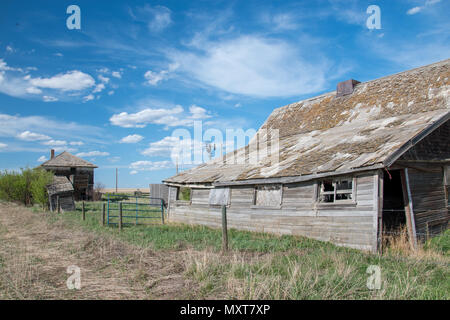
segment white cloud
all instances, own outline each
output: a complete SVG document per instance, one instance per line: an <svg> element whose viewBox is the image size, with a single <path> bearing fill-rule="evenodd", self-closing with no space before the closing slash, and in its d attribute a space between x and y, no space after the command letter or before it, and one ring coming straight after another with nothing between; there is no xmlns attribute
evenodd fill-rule
<svg viewBox="0 0 450 320"><path fill-rule="evenodd" d="M17 135L17 138L23 140L28 141L32 141L49 140L52 138L48 136L43 134L35 133L29 131L25 131Z"/></svg>
<svg viewBox="0 0 450 320"><path fill-rule="evenodd" d="M102 82L104 83L108 83L110 80L111 79L102 75L98 75L98 79Z"/></svg>
<svg viewBox="0 0 450 320"><path fill-rule="evenodd" d="M170 77L170 73L176 70L179 66L177 63L173 63L175 64L170 64L168 70L163 70L159 72L156 72L149 70L144 74L144 76L147 80L147 82L151 85L156 85L160 82L164 80L166 80Z"/></svg>
<svg viewBox="0 0 450 320"><path fill-rule="evenodd" d="M314 61L302 57L305 52L310 52L306 42L304 49L300 50L284 41L254 36L241 36L231 40L203 43L203 54L184 52L172 53L172 59L181 65L179 70L183 71L195 79L208 85L231 93L262 97L292 96L311 93L319 91L325 87L326 73L330 67L326 60L316 57Z"/></svg>
<svg viewBox="0 0 450 320"><path fill-rule="evenodd" d="M167 127L182 126L192 126L195 120L205 119L211 117L204 108L193 105L189 108L189 113L185 113L183 107L178 105L170 109L162 108L155 109L147 108L135 113L130 114L126 112L114 115L110 118L110 122L114 125L127 128L135 127L142 128L149 124L156 124L163 125Z"/></svg>
<svg viewBox="0 0 450 320"><path fill-rule="evenodd" d="M83 152L76 154L76 156L81 157L86 157L103 156L107 156L111 155L107 152L95 151L91 151L89 152Z"/></svg>
<svg viewBox="0 0 450 320"><path fill-rule="evenodd" d="M144 7L137 7L134 11L130 9L130 13L133 18L138 21L145 22L147 23L148 29L152 32L159 32L163 30L169 26L172 22L171 15L171 10L166 7L162 6L157 6L153 7L149 5L145 5Z"/></svg>
<svg viewBox="0 0 450 320"><path fill-rule="evenodd" d="M98 93L104 90L105 89L105 85L102 83L101 83L97 85L96 86L92 92L94 93Z"/></svg>
<svg viewBox="0 0 450 320"><path fill-rule="evenodd" d="M413 15L420 12L423 8L424 7L422 7L416 6L418 7L414 7L408 10L407 13L409 15Z"/></svg>
<svg viewBox="0 0 450 320"><path fill-rule="evenodd" d="M66 146L57 146L59 147L54 147L52 148L56 151L55 152L59 153L65 151L71 153L73 153L79 150L75 148L69 148Z"/></svg>
<svg viewBox="0 0 450 320"><path fill-rule="evenodd" d="M42 156L38 158L37 161L38 162L42 162L40 163L47 161L48 159L44 156Z"/></svg>
<svg viewBox="0 0 450 320"><path fill-rule="evenodd" d="M148 156L169 156L174 148L178 146L180 142L180 139L176 137L168 136L159 141L150 143L150 147L141 152L141 154Z"/></svg>
<svg viewBox="0 0 450 320"><path fill-rule="evenodd" d="M122 77L122 73L118 71L113 71L111 74L113 77L121 79L120 78Z"/></svg>
<svg viewBox="0 0 450 320"><path fill-rule="evenodd" d="M132 170L131 172L130 170L130 175L134 175L138 173L138 171L136 170Z"/></svg>
<svg viewBox="0 0 450 320"><path fill-rule="evenodd" d="M408 15L413 15L418 13L422 11L428 7L429 7L442 1L440 0L426 0L424 5L420 6L417 6L410 9L407 12Z"/></svg>
<svg viewBox="0 0 450 320"><path fill-rule="evenodd" d="M173 164L169 161L137 161L130 164L130 169L135 169L132 171L153 171L171 168L173 167Z"/></svg>
<svg viewBox="0 0 450 320"><path fill-rule="evenodd" d="M189 109L191 116L192 119L205 119L211 117L207 114L207 110L201 107L194 105L192 105Z"/></svg>
<svg viewBox="0 0 450 320"><path fill-rule="evenodd" d="M10 53L13 53L15 50L11 47L13 46L8 46L10 45L6 46L6 51Z"/></svg>
<svg viewBox="0 0 450 320"><path fill-rule="evenodd" d="M129 135L125 137L120 140L120 143L130 143L128 144L136 143L140 141L144 138L143 136L136 134L132 134L134 135Z"/></svg>
<svg viewBox="0 0 450 320"><path fill-rule="evenodd" d="M74 141L69 143L71 144L69 145L76 146L80 146L85 144L81 141Z"/></svg>
<svg viewBox="0 0 450 320"><path fill-rule="evenodd" d="M0 92L16 97L35 97L42 94L42 101L49 102L58 101L61 96L67 92L71 93L67 95L70 96L75 92L79 92L95 85L94 79L89 75L80 71L70 71L65 73L61 73L51 77L38 77L34 78L28 74L23 77L23 73L32 70L36 70L36 67L29 67L25 68L26 71L20 68L9 67L3 59L0 59Z"/></svg>
<svg viewBox="0 0 450 320"><path fill-rule="evenodd" d="M94 95L90 94L84 97L83 98L83 102L87 102L93 100L95 98Z"/></svg>
<svg viewBox="0 0 450 320"><path fill-rule="evenodd" d="M58 98L51 96L44 95L43 98L42 96L44 102L53 102L58 101Z"/></svg>
<svg viewBox="0 0 450 320"><path fill-rule="evenodd" d="M151 85L156 85L167 77L168 71L164 70L160 72L154 72L150 70L144 74L144 76L147 80L147 82Z"/></svg>
<svg viewBox="0 0 450 320"><path fill-rule="evenodd" d="M180 114L185 110L181 106L177 106L170 109L166 109L162 108L156 109L147 108L134 114L130 114L126 112L121 112L123 113L113 115L110 119L111 123L114 125L127 128L134 127L138 127L142 128L149 124L167 124L168 120L174 120L169 118L173 115Z"/></svg>
<svg viewBox="0 0 450 320"><path fill-rule="evenodd" d="M34 78L29 81L33 86L43 88L57 89L63 91L78 91L86 89L95 85L95 80L89 75L80 71L75 70L64 73L61 73L49 78Z"/></svg>
<svg viewBox="0 0 450 320"><path fill-rule="evenodd" d="M35 87L30 87L26 89L26 92L32 94L41 94L42 92L43 91Z"/></svg>
<svg viewBox="0 0 450 320"><path fill-rule="evenodd" d="M112 90L108 92L108 95L113 95L114 94L114 90Z"/></svg>
<svg viewBox="0 0 450 320"><path fill-rule="evenodd" d="M4 143L0 143L0 149L6 148L8 145Z"/></svg>
<svg viewBox="0 0 450 320"><path fill-rule="evenodd" d="M287 13L280 13L272 15L271 14L267 14L263 15L262 19L264 23L268 24L272 30L279 31L291 30L295 30L299 28L299 24L297 20L298 20L299 16L289 13L285 12Z"/></svg>
<svg viewBox="0 0 450 320"><path fill-rule="evenodd" d="M49 146L62 146L67 145L67 141L61 140L51 140L43 142L41 144Z"/></svg>
<svg viewBox="0 0 450 320"><path fill-rule="evenodd" d="M109 69L105 67L106 68L103 68L96 70L97 72L102 73L109 73Z"/></svg>

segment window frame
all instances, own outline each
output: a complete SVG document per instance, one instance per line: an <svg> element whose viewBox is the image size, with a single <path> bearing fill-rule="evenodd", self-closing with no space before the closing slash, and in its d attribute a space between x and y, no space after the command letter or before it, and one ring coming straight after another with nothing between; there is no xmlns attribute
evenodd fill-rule
<svg viewBox="0 0 450 320"><path fill-rule="evenodd" d="M191 204L192 202L192 198L193 188L189 187L176 187L177 191L176 193L175 202L179 204ZM189 200L185 200L179 199L179 194L180 196L181 190L182 188L186 188L190 189Z"/></svg>
<svg viewBox="0 0 450 320"><path fill-rule="evenodd" d="M344 176L342 177L331 177L327 179L321 179L317 181L316 196L316 203L319 205L329 206L336 205L355 205L357 202L356 196L357 192L357 176ZM347 192L351 189L337 190L337 181L342 181L343 180L352 180L352 192ZM332 180L333 191L329 191L323 192L320 190L324 180ZM351 194L351 199L340 200L336 200L336 194ZM333 195L333 202L325 202L321 201L321 195Z"/></svg>
<svg viewBox="0 0 450 320"><path fill-rule="evenodd" d="M282 207L283 197L283 184L279 183L273 183L271 184L265 184L255 185L254 187L252 204L251 208L257 208L262 209L260 208L269 209L279 209ZM280 191L280 199L278 204L276 205L271 206L263 205L259 205L256 203L257 199L257 195L258 187L263 187L266 186L275 186L279 187Z"/></svg>
<svg viewBox="0 0 450 320"><path fill-rule="evenodd" d="M214 207L214 208L218 207L222 207L224 205L227 207L229 207L231 203L231 188L227 187L223 188L211 188L210 190L208 202L209 207ZM224 189L224 192L228 192L226 204L223 204L211 203L211 192L213 192L217 191L219 189ZM213 191L214 189L215 191Z"/></svg>

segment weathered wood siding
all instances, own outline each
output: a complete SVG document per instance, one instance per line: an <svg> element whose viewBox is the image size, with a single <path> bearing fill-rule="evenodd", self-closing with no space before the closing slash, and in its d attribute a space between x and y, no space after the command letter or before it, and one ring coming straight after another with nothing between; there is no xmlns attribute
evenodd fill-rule
<svg viewBox="0 0 450 320"><path fill-rule="evenodd" d="M408 173L411 192L413 210L414 214L417 237L422 239L430 235L436 234L447 228L449 217L446 196L446 192L444 184L444 176L442 167L434 166L436 167L427 167L422 170L418 169L409 168Z"/></svg>
<svg viewBox="0 0 450 320"><path fill-rule="evenodd" d="M436 129L403 155L399 160L439 160L450 159L450 120L442 125Z"/></svg>
<svg viewBox="0 0 450 320"><path fill-rule="evenodd" d="M376 251L377 235L378 193L378 172L372 172L357 176L356 195L356 204L316 204L316 181L284 185L282 193L282 204L276 208L264 208L253 205L254 187L250 186L231 187L231 198L227 213L229 227L244 230L304 236L326 241L331 241L340 245L369 250ZM210 206L208 202L209 189L193 189L191 202L179 201L169 201L169 220L176 222L205 225L217 228L221 226L221 211L219 206Z"/></svg>

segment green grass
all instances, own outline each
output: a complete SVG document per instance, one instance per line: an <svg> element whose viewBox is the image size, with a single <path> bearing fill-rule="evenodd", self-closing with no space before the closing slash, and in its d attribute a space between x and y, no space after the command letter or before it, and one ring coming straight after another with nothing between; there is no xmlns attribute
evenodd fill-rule
<svg viewBox="0 0 450 320"><path fill-rule="evenodd" d="M253 299L450 299L449 230L444 234L429 241L425 247L438 253L437 258L405 256L387 253L381 256L301 237L274 235L233 230L229 231L229 246L231 250L227 255L221 255L221 231L201 226L158 224L150 226L125 226L121 233L116 226L101 226L101 203L86 203L86 221L81 221L81 209L78 203L76 212L50 215L53 220L63 219L70 225L83 227L100 234L107 234L138 246L151 248L155 250L183 250L186 275L200 282L202 294L207 297L216 297L227 293L225 298ZM369 276L366 272L370 265L380 266L381 272L382 286L380 290L369 290L366 285Z"/></svg>
<svg viewBox="0 0 450 320"><path fill-rule="evenodd" d="M438 236L431 239L426 243L425 247L434 250L443 254L443 255L450 256L450 230L446 230L443 234Z"/></svg>

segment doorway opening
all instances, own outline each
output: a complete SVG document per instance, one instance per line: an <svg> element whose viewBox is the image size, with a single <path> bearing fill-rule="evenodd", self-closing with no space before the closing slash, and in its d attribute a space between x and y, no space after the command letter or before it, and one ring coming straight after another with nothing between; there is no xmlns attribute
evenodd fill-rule
<svg viewBox="0 0 450 320"><path fill-rule="evenodd" d="M383 188L383 212L382 216L383 226L383 235L395 235L402 231L406 226L406 218L402 184L400 170L393 170L388 172L384 171Z"/></svg>

